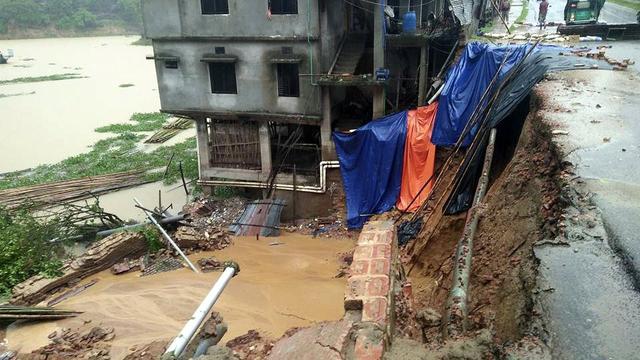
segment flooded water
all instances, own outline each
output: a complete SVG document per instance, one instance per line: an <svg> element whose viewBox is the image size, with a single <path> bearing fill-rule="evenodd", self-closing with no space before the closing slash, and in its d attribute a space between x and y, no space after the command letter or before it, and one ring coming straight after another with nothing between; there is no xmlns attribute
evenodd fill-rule
<svg viewBox="0 0 640 360"><path fill-rule="evenodd" d="M160 108L154 64L152 60L146 60L144 56L152 54L151 46L134 46L129 44L139 37L133 36L15 40L0 40L0 51L9 48L14 50L15 57L10 59L8 64L0 65L0 80L9 80L22 77L33 77L67 73L76 73L87 78L0 85L0 153L4 154L0 160L0 173L28 168L47 163L53 163L83 152L97 140L109 135L94 132L95 128L113 123L124 122L135 112L155 112ZM122 84L134 84L130 87L118 87Z"/></svg>
<svg viewBox="0 0 640 360"><path fill-rule="evenodd" d="M334 278L339 264L337 254L353 247L352 240L327 239L288 234L278 238L235 238L233 246L221 251L192 254L191 261L214 255L219 260L236 260L241 268L240 273L232 279L213 309L220 312L230 327L224 342L253 329L272 337L278 337L291 327L308 325L319 321L340 319L343 314L343 295L347 280ZM221 273L196 274L184 268L176 271L143 277L136 273L115 276L106 271L84 280L99 279L98 283L80 294L61 303L55 307L85 312L77 318L29 325L13 325L6 331L9 348L29 351L48 343L47 335L59 327L74 327L90 320L91 324L115 327L116 336L112 349L113 359L125 357L131 346L161 339L169 340L177 335ZM280 241L283 245L269 246L273 241Z"/></svg>
<svg viewBox="0 0 640 360"><path fill-rule="evenodd" d="M76 73L86 78L0 85L0 154L11 154L0 158L0 173L30 168L42 164L50 164L87 151L88 147L109 134L94 132L96 128L110 124L125 122L136 112L157 112L160 107L154 63L145 57L153 53L151 47L130 45L138 36L115 36L110 37L61 38L55 39L0 40L0 50L13 49L15 54L8 64L0 65L0 81L26 77L34 77L68 73ZM174 187L157 183L105 195L100 198L106 211L114 213L124 219L143 220L145 215L132 206L132 198L136 195L144 204L157 205L158 189L163 192L164 204L174 203L174 212L178 212L185 203L186 197L181 189L170 191ZM181 133L163 145L170 145L196 134L192 128ZM154 144L141 144L141 150L150 151L159 146ZM120 87L121 84L134 84L128 87Z"/></svg>

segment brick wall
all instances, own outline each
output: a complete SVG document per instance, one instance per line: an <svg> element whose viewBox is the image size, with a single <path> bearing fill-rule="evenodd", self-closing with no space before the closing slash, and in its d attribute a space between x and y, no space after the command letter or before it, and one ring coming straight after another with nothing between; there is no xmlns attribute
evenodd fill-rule
<svg viewBox="0 0 640 360"><path fill-rule="evenodd" d="M345 297L345 311L361 311L361 321L355 334L355 358L364 360L375 359L381 359L387 345L388 346L393 329L394 320L393 301L394 274L397 244L395 227L392 221L373 221L366 224L361 233L355 250Z"/></svg>

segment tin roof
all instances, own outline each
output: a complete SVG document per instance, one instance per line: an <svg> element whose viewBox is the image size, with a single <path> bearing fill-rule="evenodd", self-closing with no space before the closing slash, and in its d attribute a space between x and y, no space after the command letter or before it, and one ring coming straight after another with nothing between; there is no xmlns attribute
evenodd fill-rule
<svg viewBox="0 0 640 360"><path fill-rule="evenodd" d="M471 23L473 15L473 6L474 0L449 0L450 3L453 10L454 15L458 18L462 26L468 25Z"/></svg>

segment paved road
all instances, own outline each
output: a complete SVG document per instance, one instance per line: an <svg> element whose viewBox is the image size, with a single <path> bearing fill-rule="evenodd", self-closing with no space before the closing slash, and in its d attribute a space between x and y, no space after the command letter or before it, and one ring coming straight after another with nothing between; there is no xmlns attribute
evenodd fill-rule
<svg viewBox="0 0 640 360"><path fill-rule="evenodd" d="M615 23L634 23L637 21L636 16L636 11L632 9L615 4L607 1L601 11L599 21L612 24ZM564 7L566 3L566 0L549 0L550 5L546 18L546 22L564 23ZM535 0L528 1L529 11L525 22L533 24L537 24L538 12L540 2Z"/></svg>
<svg viewBox="0 0 640 360"><path fill-rule="evenodd" d="M640 123L636 120L640 105L640 75L635 68L625 72L603 71L575 71L557 75L568 82L554 81L543 83L540 87L550 96L544 116L547 120L566 131L567 135L556 135L555 140L562 148L567 160L574 164L577 177L573 184L579 195L570 190L568 197L578 199L578 204L568 207L565 221L568 247L546 246L535 248L540 261L540 288L553 290L541 295L540 300L555 357L561 359L640 359L640 237L640 165ZM614 49L639 61L638 50L640 42L613 42ZM570 109L570 113L557 109Z"/></svg>

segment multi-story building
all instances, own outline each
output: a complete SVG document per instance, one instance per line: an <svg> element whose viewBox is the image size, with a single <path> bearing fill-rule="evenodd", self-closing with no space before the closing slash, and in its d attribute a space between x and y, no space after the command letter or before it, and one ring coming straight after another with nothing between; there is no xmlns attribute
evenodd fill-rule
<svg viewBox="0 0 640 360"><path fill-rule="evenodd" d="M461 20L459 12L471 19L462 0L436 0L425 1L391 0L386 7L377 0L143 0L145 36L152 39L162 111L191 118L196 121L201 185L223 184L252 187L265 187L274 182L280 189L291 189L295 166L298 189L322 192L323 169L335 165L335 152L331 137L332 130L353 128L387 112L424 102L430 75L437 73L458 34L459 25L470 21L456 21L450 10ZM401 19L408 10L416 12L418 32L401 33ZM375 77L375 69L389 68L390 76ZM440 50L429 52L430 46Z"/></svg>

